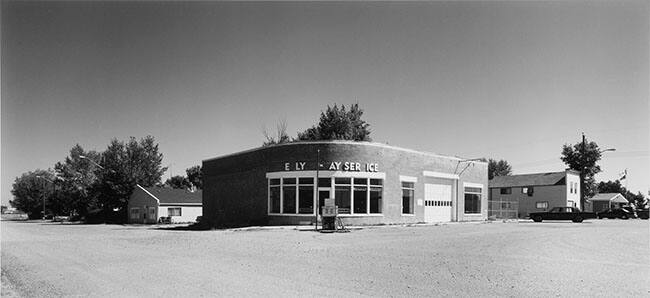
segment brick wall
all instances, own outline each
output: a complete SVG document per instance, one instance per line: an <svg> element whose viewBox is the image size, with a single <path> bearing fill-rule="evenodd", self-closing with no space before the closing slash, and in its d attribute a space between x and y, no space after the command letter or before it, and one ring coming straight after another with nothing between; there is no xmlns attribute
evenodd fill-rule
<svg viewBox="0 0 650 298"><path fill-rule="evenodd" d="M424 198L424 184L435 178L423 177L423 171L430 171L453 174L462 170L468 163L458 165L459 159L429 154L373 143L362 143L333 141L331 142L295 143L256 149L218 158L203 161L204 181L203 203L204 209L203 216L216 226L234 226L280 224L302 224L313 221L313 218L300 216L268 216L267 172L284 172L287 162L291 171L296 171L295 163L304 163L300 170L315 172L317 149L320 149L321 171L328 171L331 162L352 162L361 164L361 172L365 171L365 164L377 164L378 172L385 173L383 193L383 216L347 216L342 219L348 224L382 224L420 222L423 220L423 206L415 206L415 215L404 217L401 213L402 196L400 175L417 177L415 200ZM458 188L460 194L453 220L484 220L487 215L487 164L479 162L470 164L460 177ZM483 184L482 213L477 215L464 215L463 182ZM453 187L455 196L457 187Z"/></svg>

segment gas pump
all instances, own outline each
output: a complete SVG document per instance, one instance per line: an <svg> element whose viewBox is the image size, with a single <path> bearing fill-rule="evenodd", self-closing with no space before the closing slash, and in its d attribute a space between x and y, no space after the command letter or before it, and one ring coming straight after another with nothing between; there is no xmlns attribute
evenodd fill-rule
<svg viewBox="0 0 650 298"><path fill-rule="evenodd" d="M332 231L336 230L336 220L338 213L338 208L335 204L335 200L329 198L324 200L324 205L322 208L322 231Z"/></svg>

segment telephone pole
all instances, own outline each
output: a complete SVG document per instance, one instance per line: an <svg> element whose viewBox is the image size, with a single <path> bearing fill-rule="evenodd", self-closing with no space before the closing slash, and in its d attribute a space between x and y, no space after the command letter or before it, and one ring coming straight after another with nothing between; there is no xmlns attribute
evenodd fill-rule
<svg viewBox="0 0 650 298"><path fill-rule="evenodd" d="M586 201L585 198L585 175L584 173L586 168L585 164L586 144L586 138L584 132L582 132L582 145L581 150L582 168L580 172L580 207L583 211L584 210Z"/></svg>

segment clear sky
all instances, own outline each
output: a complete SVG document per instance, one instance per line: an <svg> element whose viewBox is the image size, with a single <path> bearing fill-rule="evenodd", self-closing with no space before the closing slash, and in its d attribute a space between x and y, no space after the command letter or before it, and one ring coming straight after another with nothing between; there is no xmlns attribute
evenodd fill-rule
<svg viewBox="0 0 650 298"><path fill-rule="evenodd" d="M649 123L650 6L647 1L629 2L358 2L354 3L292 2L2 2L1 196L4 205L10 198L11 182L25 171L50 168L68 155L70 148L78 142L86 149L104 150L111 138L154 136L174 176L208 158L256 147L263 143L263 126L273 130L278 120L286 120L291 136L317 122L319 114L329 104L360 104L371 127L373 140L402 147L457 156L506 159L517 173L560 171L566 168L559 159L562 144L580 142L581 132L604 148L617 148L615 152L604 153L598 180L616 179L619 172L628 169L628 188L647 194L650 188Z"/></svg>

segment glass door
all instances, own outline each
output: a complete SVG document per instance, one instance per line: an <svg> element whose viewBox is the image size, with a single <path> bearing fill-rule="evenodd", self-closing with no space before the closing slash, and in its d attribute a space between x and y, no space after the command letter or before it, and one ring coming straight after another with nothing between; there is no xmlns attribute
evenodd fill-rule
<svg viewBox="0 0 650 298"><path fill-rule="evenodd" d="M323 208L325 199L330 198L330 194L331 192L330 188L319 188L318 195L318 201L319 199L318 208L318 215L321 215L322 209Z"/></svg>

